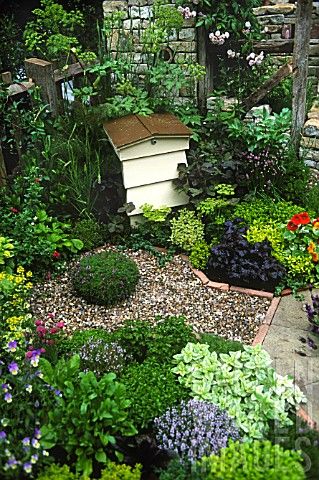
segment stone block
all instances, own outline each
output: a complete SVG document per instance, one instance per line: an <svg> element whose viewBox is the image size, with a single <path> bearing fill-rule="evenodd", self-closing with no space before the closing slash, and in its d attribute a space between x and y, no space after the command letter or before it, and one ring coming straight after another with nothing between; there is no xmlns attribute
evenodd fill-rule
<svg viewBox="0 0 319 480"><path fill-rule="evenodd" d="M313 138L311 138L303 136L301 139L301 146L307 148L311 149L315 149L319 150L319 139Z"/></svg>
<svg viewBox="0 0 319 480"><path fill-rule="evenodd" d="M319 45L317 44L310 44L309 51L309 55L312 56L319 56Z"/></svg>
<svg viewBox="0 0 319 480"><path fill-rule="evenodd" d="M303 135L308 137L312 137L319 138L319 119L310 119L305 123L304 128Z"/></svg>
<svg viewBox="0 0 319 480"><path fill-rule="evenodd" d="M130 7L129 11L129 15L131 19L139 18L140 16L140 10L138 6L133 6L131 7Z"/></svg>
<svg viewBox="0 0 319 480"><path fill-rule="evenodd" d="M144 19L148 19L152 17L152 7L150 6L145 6L140 8L140 18Z"/></svg>
<svg viewBox="0 0 319 480"><path fill-rule="evenodd" d="M264 29L264 33L270 34L277 33L281 32L282 26L280 25L265 25Z"/></svg>
<svg viewBox="0 0 319 480"><path fill-rule="evenodd" d="M178 42L171 42L170 44L170 48L175 52L195 53L196 51L196 42L176 41Z"/></svg>
<svg viewBox="0 0 319 480"><path fill-rule="evenodd" d="M103 11L105 16L110 13L112 13L116 11L127 11L128 5L127 1L123 0L113 0L109 1L107 0L103 2Z"/></svg>
<svg viewBox="0 0 319 480"><path fill-rule="evenodd" d="M259 16L264 15L268 13L268 4L267 6L257 7L258 8L253 8L253 11L254 15Z"/></svg>
<svg viewBox="0 0 319 480"><path fill-rule="evenodd" d="M284 15L280 14L278 15L267 15L259 18L259 22L263 25L274 24L281 24L285 23L285 20Z"/></svg>
<svg viewBox="0 0 319 480"><path fill-rule="evenodd" d="M139 28L141 25L141 20L137 18L133 19L129 19L124 21L123 24L123 28L126 29L130 30Z"/></svg>
<svg viewBox="0 0 319 480"><path fill-rule="evenodd" d="M288 15L294 13L296 10L296 5L294 4L276 4L274 5L270 5L267 7L269 15L270 14L281 14Z"/></svg>
<svg viewBox="0 0 319 480"><path fill-rule="evenodd" d="M180 40L193 41L197 40L196 39L196 30L193 28L184 28L179 32L178 36Z"/></svg>

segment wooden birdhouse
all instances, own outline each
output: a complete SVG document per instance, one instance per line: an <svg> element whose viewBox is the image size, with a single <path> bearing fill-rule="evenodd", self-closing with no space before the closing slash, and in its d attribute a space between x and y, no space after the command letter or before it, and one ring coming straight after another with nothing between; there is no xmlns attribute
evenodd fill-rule
<svg viewBox="0 0 319 480"><path fill-rule="evenodd" d="M123 184L126 190L126 201L134 203L135 209L128 215L132 216L130 223L134 223L134 216L140 214L142 204L149 203L155 207L166 206L176 206L188 203L188 196L175 190L172 180L178 177L177 164L187 164L185 150L189 148L189 142L191 131L172 114L165 113L163 114L153 114L149 116L131 115L109 121L104 124L104 129L122 165Z"/></svg>

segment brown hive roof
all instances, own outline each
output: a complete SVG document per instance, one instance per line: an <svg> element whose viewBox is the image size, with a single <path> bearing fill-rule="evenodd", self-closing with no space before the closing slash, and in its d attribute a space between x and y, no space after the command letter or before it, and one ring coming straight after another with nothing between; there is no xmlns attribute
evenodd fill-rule
<svg viewBox="0 0 319 480"><path fill-rule="evenodd" d="M164 113L162 114L153 114L148 116L134 115L130 115L106 122L103 126L105 131L115 148L119 148L140 142L149 138L160 136L178 136L189 137L192 133L190 129L183 124L179 119L172 114L168 113Z"/></svg>

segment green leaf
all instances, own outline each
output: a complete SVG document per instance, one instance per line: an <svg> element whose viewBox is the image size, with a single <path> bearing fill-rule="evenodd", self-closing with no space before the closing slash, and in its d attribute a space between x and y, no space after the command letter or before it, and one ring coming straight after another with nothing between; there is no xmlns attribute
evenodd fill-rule
<svg viewBox="0 0 319 480"><path fill-rule="evenodd" d="M100 449L101 450L98 450L95 454L95 458L98 462L102 463L106 463L107 459L107 457L104 451Z"/></svg>

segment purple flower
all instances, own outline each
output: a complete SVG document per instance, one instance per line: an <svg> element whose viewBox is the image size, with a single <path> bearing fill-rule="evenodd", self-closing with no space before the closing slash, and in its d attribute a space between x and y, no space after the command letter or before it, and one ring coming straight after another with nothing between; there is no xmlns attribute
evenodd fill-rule
<svg viewBox="0 0 319 480"><path fill-rule="evenodd" d="M41 437L41 431L40 429L36 427L34 431L34 436L36 439L40 439Z"/></svg>
<svg viewBox="0 0 319 480"><path fill-rule="evenodd" d="M30 438L28 437L24 437L26 438L23 438L22 442L24 446L26 446L30 445Z"/></svg>
<svg viewBox="0 0 319 480"><path fill-rule="evenodd" d="M212 454L217 454L220 449L226 447L229 439L236 440L240 438L239 432L234 422L225 411L221 410L218 406L208 402L191 399L187 402L182 401L178 407L173 407L160 417L154 420L157 441L160 447L166 450L172 450L184 460L189 460L192 464L204 456L208 456Z"/></svg>
<svg viewBox="0 0 319 480"><path fill-rule="evenodd" d="M6 466L9 468L15 469L18 463L16 459L13 457L12 457L7 461Z"/></svg>
<svg viewBox="0 0 319 480"><path fill-rule="evenodd" d="M7 344L8 351L9 350L11 352L15 352L17 348L18 342L15 340L11 341Z"/></svg>
<svg viewBox="0 0 319 480"><path fill-rule="evenodd" d="M6 392L4 398L7 403L11 403L12 401L12 396L11 394L7 392L7 394Z"/></svg>
<svg viewBox="0 0 319 480"><path fill-rule="evenodd" d="M13 375L17 375L19 371L19 367L17 363L15 362L11 362L8 366L8 368L9 372Z"/></svg>
<svg viewBox="0 0 319 480"><path fill-rule="evenodd" d="M7 435L6 435L5 431L0 431L0 440L4 440L5 439Z"/></svg>
<svg viewBox="0 0 319 480"><path fill-rule="evenodd" d="M31 473L32 471L32 464L29 462L27 462L23 464L23 468L26 473Z"/></svg>
<svg viewBox="0 0 319 480"><path fill-rule="evenodd" d="M33 438L31 442L32 446L37 449L40 447L40 444L38 440L39 439Z"/></svg>

